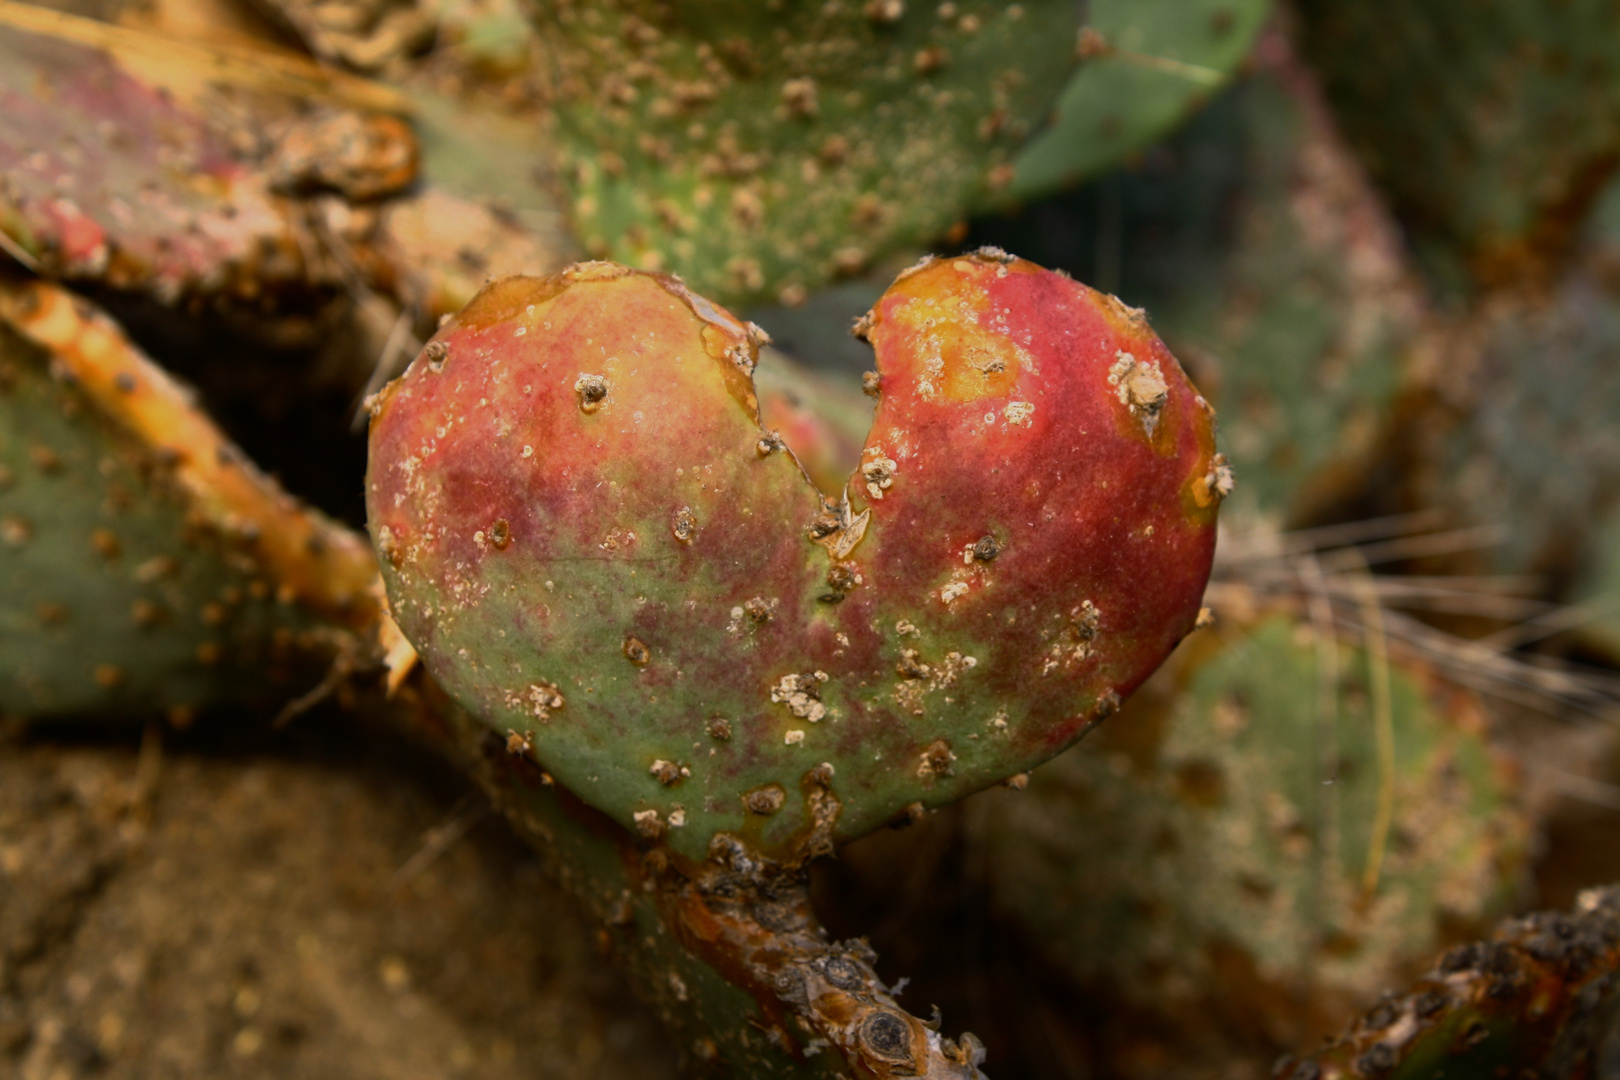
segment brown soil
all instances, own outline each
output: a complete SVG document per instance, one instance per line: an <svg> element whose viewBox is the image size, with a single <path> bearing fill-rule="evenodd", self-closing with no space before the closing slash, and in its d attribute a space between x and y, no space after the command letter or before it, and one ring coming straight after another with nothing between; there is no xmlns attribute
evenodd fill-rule
<svg viewBox="0 0 1620 1080"><path fill-rule="evenodd" d="M419 1077L667 1078L676 1075L663 1031L596 951L594 931L464 781L397 740L336 717L307 717L286 734L217 723L189 733L68 732L0 734L0 1075L27 1080L97 1078L312 1078L398 1080ZM435 827L469 822L472 827L417 873Z"/></svg>

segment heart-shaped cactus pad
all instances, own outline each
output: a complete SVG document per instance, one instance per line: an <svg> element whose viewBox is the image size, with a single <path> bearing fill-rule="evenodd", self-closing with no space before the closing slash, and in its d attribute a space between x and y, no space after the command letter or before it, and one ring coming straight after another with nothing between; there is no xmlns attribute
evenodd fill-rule
<svg viewBox="0 0 1620 1080"><path fill-rule="evenodd" d="M443 327L406 372L374 401L367 489L370 523L395 617L434 677L505 740L585 801L683 856L702 858L719 831L777 858L797 859L1026 770L1068 746L1138 686L1194 626L1213 553L1217 506L1231 479L1215 450L1211 411L1138 311L1061 275L989 249L974 256L931 260L903 274L857 327L877 351L876 414L858 467L842 492L817 491L780 435L761 428L752 376L760 333L667 277L600 262L577 265L551 277L497 279Z"/></svg>

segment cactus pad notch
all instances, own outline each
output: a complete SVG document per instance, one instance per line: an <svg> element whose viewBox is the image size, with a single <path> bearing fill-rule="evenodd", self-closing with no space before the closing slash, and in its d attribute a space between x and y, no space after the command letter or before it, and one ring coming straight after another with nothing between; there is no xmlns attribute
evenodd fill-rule
<svg viewBox="0 0 1620 1080"><path fill-rule="evenodd" d="M879 409L857 474L841 494L816 491L779 435L760 428L752 376L758 333L670 279L605 263L580 264L550 278L508 278L491 284L374 403L367 507L395 614L432 672L466 707L587 802L683 855L702 859L719 831L775 857L803 858L920 808L945 803L1046 759L1114 710L1193 626L1213 552L1215 511L1230 479L1214 450L1211 414L1137 310L1033 264L990 252L925 263L901 276L861 326L878 353Z"/></svg>

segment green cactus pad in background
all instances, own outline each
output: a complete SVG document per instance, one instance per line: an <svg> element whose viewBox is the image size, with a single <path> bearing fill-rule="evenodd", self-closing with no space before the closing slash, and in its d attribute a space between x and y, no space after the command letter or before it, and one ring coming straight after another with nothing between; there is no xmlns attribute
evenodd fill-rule
<svg viewBox="0 0 1620 1080"><path fill-rule="evenodd" d="M1082 65L1061 92L1051 124L1037 133L1013 160L1014 175L1004 197L1027 200L1104 172L1158 139L1201 106L1225 84L1250 51L1270 9L1269 0L1091 0L1081 41Z"/></svg>
<svg viewBox="0 0 1620 1080"><path fill-rule="evenodd" d="M1303 0L1297 4L1303 50L1322 76L1344 129L1386 191L1429 268L1448 284L1499 283L1558 264L1587 209L1620 158L1620 12L1606 0L1582 0L1554 6L1537 0L1503 0L1459 5L1451 0Z"/></svg>
<svg viewBox="0 0 1620 1080"><path fill-rule="evenodd" d="M1229 510L1283 524L1309 520L1363 484L1368 465L1383 449L1398 394L1407 383L1407 357L1418 341L1427 314L1422 291L1405 263L1397 231L1331 127L1306 73L1289 61L1273 59L1236 89L1231 105L1241 117L1245 172L1235 200L1235 231L1219 268L1195 281L1175 282L1163 302L1148 301L1161 333L1194 367L1206 391L1222 410L1224 446L1245 482Z"/></svg>
<svg viewBox="0 0 1620 1080"><path fill-rule="evenodd" d="M365 624L374 608L366 589L372 570L369 555L346 531L300 508L266 480L189 407L185 394L125 343L111 324L49 286L4 286L0 303L0 714L32 716L167 712L178 720L212 704L263 700L278 704L309 689L320 673L316 663L344 647L344 623Z"/></svg>
<svg viewBox="0 0 1620 1080"><path fill-rule="evenodd" d="M536 6L552 80L560 172L573 193L575 230L591 255L681 273L696 290L729 303L796 298L832 277L857 272L894 249L931 241L1011 177L1010 153L1038 125L1073 66L1079 7L1068 0L1030 0L1017 4L972 0L941 5L884 0L835 4L796 0L771 8L728 0L685 0L655 8L625 0L591 5L549 0Z"/></svg>
<svg viewBox="0 0 1620 1080"><path fill-rule="evenodd" d="M1612 1075L1620 1009L1620 887L1582 892L1572 913L1541 913L1506 923L1488 941L1455 947L1401 996L1386 999L1358 1020L1334 1045L1304 1061L1281 1061L1275 1075L1286 1080L1491 1080L1504 1076L1533 1076L1547 1080L1585 1080Z"/></svg>
<svg viewBox="0 0 1620 1080"><path fill-rule="evenodd" d="M760 427L752 379L756 334L672 280L607 264L583 264L552 278L497 281L448 325L374 406L367 507L397 620L436 677L487 725L525 747L585 802L697 859L724 830L768 853L798 859L924 806L941 804L1044 760L1116 708L1192 627L1211 559L1216 506L1230 486L1205 406L1136 310L1033 265L996 253L929 263L902 276L866 321L878 357L878 414L849 492L825 496L810 485L783 443Z"/></svg>
<svg viewBox="0 0 1620 1080"><path fill-rule="evenodd" d="M1613 419L1620 414L1620 369L1613 360L1620 347L1620 291L1607 278L1606 259L1584 257L1546 291L1496 295L1447 327L1442 352L1406 409L1402 431L1404 458L1411 463L1400 479L1407 505L1444 506L1458 522L1499 527L1511 521L1497 546L1474 560L1474 565L1512 572L1530 570L1565 576L1593 557L1591 529L1620 497L1620 444Z"/></svg>
<svg viewBox="0 0 1620 1080"><path fill-rule="evenodd" d="M1081 982L1162 1014L1221 1022L1284 1047L1301 1045L1337 1021L1344 1008L1367 1002L1411 961L1433 954L1458 927L1484 927L1511 899L1526 839L1525 824L1511 804L1509 779L1482 739L1483 712L1472 694L1439 685L1421 670L1394 663L1388 668L1389 718L1395 765L1387 777L1379 770L1377 676L1363 650L1313 639L1310 626L1275 615L1194 639L1112 726L1031 775L1027 791L991 801L986 838L993 895L1046 944L1046 954ZM1366 893L1368 857L1378 844L1379 788L1388 779L1394 801L1375 889Z"/></svg>

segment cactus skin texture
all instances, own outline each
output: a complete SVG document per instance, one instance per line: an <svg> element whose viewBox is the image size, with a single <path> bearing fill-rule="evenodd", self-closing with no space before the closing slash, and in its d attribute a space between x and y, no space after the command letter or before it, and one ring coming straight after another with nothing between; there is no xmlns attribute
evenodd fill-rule
<svg viewBox="0 0 1620 1080"><path fill-rule="evenodd" d="M970 1033L955 1041L902 1009L872 968L876 958L863 940L835 942L820 928L810 907L808 876L755 858L734 840L718 843L712 858L688 876L660 849L651 849L577 799L536 766L532 758L447 699L430 678L409 684L395 712L427 739L468 768L525 839L545 856L548 869L602 923L602 942L665 1022L682 1054L685 1075L731 1079L776 1077L791 1080L819 1078L981 1080L982 1047Z"/></svg>
<svg viewBox="0 0 1620 1080"><path fill-rule="evenodd" d="M1195 368L1204 391L1223 409L1223 445L1244 482L1225 512L1285 521L1307 521L1351 495L1387 442L1395 403L1408 378L1406 358L1419 338L1425 313L1396 228L1350 151L1337 136L1311 77L1278 43L1265 49L1257 70L1234 90L1227 104L1240 116L1245 169L1234 210L1223 211L1236 225L1220 263L1162 299L1149 296L1157 327L1178 354L1208 361Z"/></svg>
<svg viewBox="0 0 1620 1080"><path fill-rule="evenodd" d="M254 303L261 316L279 306L293 310L354 287L356 273L368 287L434 319L464 305L492 273L559 269L579 253L562 228L545 143L536 126L424 91L397 91L269 51L193 44L0 0L0 244L45 275L149 295L165 303L197 299ZM40 84L59 88L48 102L35 91Z"/></svg>
<svg viewBox="0 0 1620 1080"><path fill-rule="evenodd" d="M248 51L221 53L34 7L0 1L0 220L0 232L44 273L148 292L166 302L197 294L256 298L267 292L337 286L343 277L332 259L310 256L305 196L336 191L358 201L402 192L416 178L416 140L404 121L375 109L404 110L403 99L391 92L271 54ZM41 84L58 88L48 101L36 92Z"/></svg>
<svg viewBox="0 0 1620 1080"><path fill-rule="evenodd" d="M1031 775L1027 791L990 804L987 839L994 896L1046 944L1045 953L1083 984L1153 1011L1170 1030L1259 1033L1275 1047L1297 1047L1336 1024L1349 1008L1371 999L1412 961L1439 950L1449 927L1490 925L1512 899L1527 845L1527 823L1513 804L1511 777L1480 736L1485 714L1472 694L1437 682L1420 666L1392 663L1389 670L1394 759L1392 837L1370 902L1362 881L1375 828L1380 780L1369 656L1359 648L1309 639L1310 629L1285 612L1275 612L1191 638L1116 722Z"/></svg>
<svg viewBox="0 0 1620 1080"><path fill-rule="evenodd" d="M286 700L319 678L311 667L355 643L352 635L376 617L368 587L375 571L370 551L359 538L288 498L197 412L188 394L131 347L108 319L52 285L0 283L0 714L37 716L167 712L177 720L213 704Z"/></svg>
<svg viewBox="0 0 1620 1080"><path fill-rule="evenodd" d="M1211 414L1138 312L1063 277L998 253L926 263L902 276L863 323L877 353L880 399L861 468L844 494L822 495L757 418L752 331L672 280L607 264L582 264L552 278L497 281L449 324L374 405L367 510L396 619L436 679L495 732L515 738L579 798L691 859L705 858L713 835L728 832L770 857L798 860L920 808L948 802L1048 758L1116 708L1193 626L1213 552L1215 512L1230 478L1214 452Z"/></svg>
<svg viewBox="0 0 1620 1080"><path fill-rule="evenodd" d="M1249 53L1271 7L1268 0L1095 0L1087 5L1087 23L1081 40L1082 64L1060 94L1050 125L1038 132L1013 160L1014 175L1004 194L1012 199L1028 200L1103 172L1148 146L1216 94Z"/></svg>
<svg viewBox="0 0 1620 1080"><path fill-rule="evenodd" d="M727 303L797 298L832 277L857 273L887 253L931 241L1011 178L1011 153L1041 120L1072 69L1079 8L1066 0L1028 0L1020 4L967 0L944 6L888 0L837 4L792 0L772 8L714 0L683 0L655 7L630 0L586 4L549 0L534 6L551 79L559 171L571 190L576 232L590 255L680 273L697 290Z"/></svg>
<svg viewBox="0 0 1620 1080"><path fill-rule="evenodd" d="M1604 1051L1612 1054L1613 1028L1620 1011L1620 888L1614 886L1582 892L1573 914L1542 913L1504 923L1490 941L1455 947L1401 996L1385 1000L1361 1018L1333 1046L1304 1061L1281 1061L1274 1075L1287 1080L1432 1080L1487 1080L1505 1075L1538 1077L1547 1080L1595 1080L1608 1074Z"/></svg>
<svg viewBox="0 0 1620 1080"><path fill-rule="evenodd" d="M1444 0L1368 3L1357 0L1308 0L1297 5L1303 49L1324 80L1339 118L1439 281L1455 285L1504 283L1558 264L1581 220L1620 156L1620 16L1606 0L1584 0L1558 5L1512 0L1460 5Z"/></svg>

